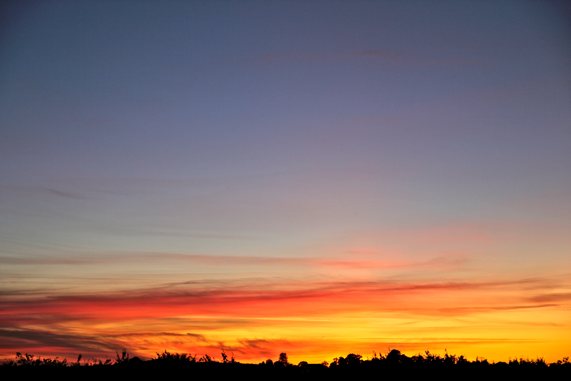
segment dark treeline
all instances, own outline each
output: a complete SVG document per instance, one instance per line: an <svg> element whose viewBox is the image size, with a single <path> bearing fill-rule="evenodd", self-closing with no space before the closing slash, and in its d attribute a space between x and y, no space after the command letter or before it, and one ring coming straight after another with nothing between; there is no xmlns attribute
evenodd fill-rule
<svg viewBox="0 0 571 381"><path fill-rule="evenodd" d="M276 361L269 359L258 364L240 363L223 352L219 362L207 355L201 357L185 354L164 352L151 359L146 360L130 356L125 352L116 355L115 359L88 361L82 361L81 355L74 361L36 357L32 355L17 353L14 360L6 360L0 364L0 374L19 376L33 375L37 373L52 375L60 379L92 376L128 378L134 376L172 376L178 379L192 379L202 377L227 377L257 379L334 377L338 376L354 379L379 379L396 376L442 376L470 378L474 376L530 376L571 379L571 364L566 357L554 363L546 363L543 359L529 360L520 359L507 362L489 362L483 359L469 361L465 357L446 354L442 357L428 352L409 357L395 349L384 355L375 355L369 359L363 359L361 355L353 354L336 358L330 363L313 364L303 361L297 364L290 364L286 353L282 353Z"/></svg>

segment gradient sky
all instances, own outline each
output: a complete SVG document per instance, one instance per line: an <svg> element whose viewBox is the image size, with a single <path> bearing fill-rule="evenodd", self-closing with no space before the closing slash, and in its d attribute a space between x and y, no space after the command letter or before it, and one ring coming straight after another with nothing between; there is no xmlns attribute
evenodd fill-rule
<svg viewBox="0 0 571 381"><path fill-rule="evenodd" d="M500 360L522 356L552 360L571 355L571 6L565 1L394 1L4 1L0 6L0 358L19 351L43 355L109 357L124 348L136 355L151 356L164 350L202 354L233 353L238 361L260 361L286 351L292 361L322 361L354 351L365 356L398 348L409 355L427 350Z"/></svg>

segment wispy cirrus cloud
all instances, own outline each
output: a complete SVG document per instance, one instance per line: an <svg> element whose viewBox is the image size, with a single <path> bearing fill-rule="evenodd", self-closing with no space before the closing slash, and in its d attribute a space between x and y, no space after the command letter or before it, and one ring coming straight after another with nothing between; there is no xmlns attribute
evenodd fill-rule
<svg viewBox="0 0 571 381"><path fill-rule="evenodd" d="M71 294L6 297L0 298L1 311L0 321L13 323L17 317L44 315L83 320L128 320L140 318L165 318L191 314L204 314L270 317L283 316L303 316L334 312L371 310L431 314L465 314L480 310L510 309L509 305L499 304L492 294L503 293L517 296L520 288L541 290L546 286L542 279L518 279L481 282L456 281L434 282L365 281L314 282L266 285L242 284L227 281L206 283L194 282L172 283L151 288L127 290L94 294ZM521 304L513 303L514 308L535 308L557 305L540 300L532 300L520 294ZM453 309L426 298L431 295L452 298L457 304ZM474 301L484 305L475 308Z"/></svg>
<svg viewBox="0 0 571 381"><path fill-rule="evenodd" d="M151 358L156 353L152 347L162 343L165 350L176 350L197 355L208 354L216 358L222 351L237 357L239 361L255 359L276 358L279 353L285 351L291 354L313 354L327 348L327 354L331 357L344 353L349 343L343 339L329 338L288 340L284 339L237 338L226 340L218 340L200 335L170 332L140 332L132 334L112 335L103 334L86 335L64 329L60 332L47 330L23 328L7 329L0 328L0 356L8 357L23 348L32 353L40 355L57 355L74 358L80 353L88 358L108 358L123 350L127 350L132 355ZM535 340L517 339L506 337L496 338L426 338L418 340L402 339L391 337L367 337L356 343L351 343L350 348L361 353L367 353L374 347L376 351L385 349L396 348L407 350L423 351L431 347L446 347L529 343Z"/></svg>
<svg viewBox="0 0 571 381"><path fill-rule="evenodd" d="M217 255L190 253L152 252L103 252L103 253L76 255L60 255L22 256L0 255L0 263L8 265L87 265L139 261L146 263L161 262L184 262L216 265L273 266L305 266L345 268L401 268L446 267L463 265L469 260L465 257L438 256L423 260L397 260L377 257L373 255L362 256L354 255L348 258L322 256L318 257L261 256L249 255Z"/></svg>
<svg viewBox="0 0 571 381"><path fill-rule="evenodd" d="M22 294L2 295L0 299L1 355L6 356L15 351L58 354L82 353L102 357L126 347L134 354L149 356L162 349L190 352L216 354L223 350L246 359L257 359L275 356L277 351L290 351L294 353L325 353L322 348L328 348L329 353L350 348L363 352L389 345L403 349L423 350L446 345L450 348L457 346L502 345L506 343L525 342L532 343L537 338L528 332L549 329L559 329L562 321L555 319L549 325L526 325L525 320L517 327L527 327L523 332L502 337L497 335L505 329L502 316L515 318L534 317L538 311L559 311L568 300L566 295L551 301L529 295L550 295L549 290L565 288L566 282L538 277L488 280L438 281L371 280L367 281L249 281L221 280L177 282L158 284L152 287L93 293ZM488 336L481 334L475 339L456 337L450 326L462 332L473 326L472 320L491 325L483 332L499 331ZM371 330L384 333L377 337L363 336ZM391 332L398 337L386 336ZM512 320L508 326L516 327Z"/></svg>
<svg viewBox="0 0 571 381"><path fill-rule="evenodd" d="M305 51L271 52L266 53L261 56L261 62L268 63L291 62L311 62L334 61L339 61L364 58L369 59L384 60L393 62L398 61L403 59L403 55L394 51L379 49L365 49L363 50L341 51Z"/></svg>
<svg viewBox="0 0 571 381"><path fill-rule="evenodd" d="M92 354L113 353L124 348L125 343L97 336L75 333L61 333L45 330L26 328L0 328L0 351L5 351L11 349L23 348L33 353L50 352L54 351L62 353L87 353Z"/></svg>
<svg viewBox="0 0 571 381"><path fill-rule="evenodd" d="M483 60L474 58L470 59L451 56L433 55L420 55L410 52L391 49L373 48L366 49L344 50L336 51L330 50L316 51L283 51L267 52L259 57L258 61L265 64L292 63L315 63L332 62L355 61L361 60L395 64L418 66L468 66L481 65Z"/></svg>
<svg viewBox="0 0 571 381"><path fill-rule="evenodd" d="M41 185L14 185L0 184L0 189L5 192L9 192L17 194L31 195L38 196L45 196L76 200L80 200L88 198L86 194L82 192Z"/></svg>
<svg viewBox="0 0 571 381"><path fill-rule="evenodd" d="M536 303L548 303L571 302L571 292L559 292L555 293L547 293L543 294L535 295L529 298L529 301Z"/></svg>

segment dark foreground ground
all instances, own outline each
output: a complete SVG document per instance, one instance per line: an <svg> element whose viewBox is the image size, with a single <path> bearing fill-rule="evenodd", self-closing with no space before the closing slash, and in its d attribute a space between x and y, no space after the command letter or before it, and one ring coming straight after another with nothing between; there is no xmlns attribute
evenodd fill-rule
<svg viewBox="0 0 571 381"><path fill-rule="evenodd" d="M520 379L547 380L571 380L571 363L566 359L549 364L541 360L516 360L508 362L490 363L485 360L468 361L461 357L447 355L442 357L429 354L410 357L401 354L396 349L386 355L363 361L359 355L351 354L336 359L330 364L309 364L303 361L297 365L289 364L285 355L275 362L269 360L259 364L244 364L225 358L223 362L214 361L208 356L198 359L192 356L166 353L159 354L156 358L144 361L136 357L130 358L124 354L114 361L96 362L71 362L49 359L39 359L29 355L19 355L15 360L3 362L0 366L0 379L9 380L27 379L62 380L83 380L87 379L108 380L134 380L138 379L169 380L279 380L319 379L374 380L434 380L493 379L516 380Z"/></svg>

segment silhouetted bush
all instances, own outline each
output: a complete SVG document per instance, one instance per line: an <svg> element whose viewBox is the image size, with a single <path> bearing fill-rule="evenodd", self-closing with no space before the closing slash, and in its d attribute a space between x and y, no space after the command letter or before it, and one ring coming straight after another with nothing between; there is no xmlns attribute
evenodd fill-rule
<svg viewBox="0 0 571 381"><path fill-rule="evenodd" d="M206 354L200 357L183 353L172 353L165 351L148 360L132 357L125 351L116 354L115 360L82 361L81 354L75 362L55 358L43 358L28 354L17 353L15 359L0 363L0 378L5 379L16 379L20 373L20 378L40 372L63 378L78 379L94 376L100 378L115 377L125 379L152 376L164 379L166 375L181 379L243 377L250 379L287 379L303 377L322 378L333 377L340 373L344 378L367 379L406 376L420 377L437 376L457 378L492 376L511 377L530 376L540 378L552 378L571 379L571 364L568 357L549 364L541 358L534 360L516 359L505 362L491 363L484 359L468 360L463 356L446 354L442 356L427 352L409 357L403 354L395 348L385 355L375 355L369 359L363 359L362 355L351 353L336 358L330 363L312 364L302 360L297 366L290 364L286 353L281 353L276 361L269 359L257 365L240 363L222 353L220 362ZM11 378L3 377L11 372L15 375Z"/></svg>

